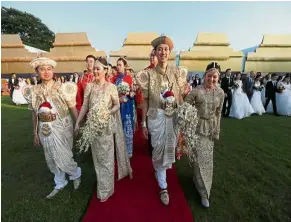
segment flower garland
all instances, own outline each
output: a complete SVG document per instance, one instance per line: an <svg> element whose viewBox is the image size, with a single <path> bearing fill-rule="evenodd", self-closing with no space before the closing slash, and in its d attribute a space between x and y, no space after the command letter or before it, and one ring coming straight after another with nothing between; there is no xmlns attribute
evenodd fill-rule
<svg viewBox="0 0 291 222"><path fill-rule="evenodd" d="M77 141L77 146L80 150L80 152L84 151L87 152L89 148L97 138L103 135L106 131L109 125L111 115L106 103L105 103L104 99L104 95L99 95L103 97L94 107L90 109L87 118L87 120L84 127L81 127L80 131L82 134L81 138Z"/></svg>
<svg viewBox="0 0 291 222"><path fill-rule="evenodd" d="M189 159L190 165L194 160L194 156L195 152L194 151L197 145L198 137L196 134L196 129L198 122L199 118L197 114L197 110L195 106L193 106L186 102L185 101L182 105L178 106L177 115L177 123L181 133L182 132L183 132L183 136L185 140L185 143L188 149L188 151L187 155Z"/></svg>

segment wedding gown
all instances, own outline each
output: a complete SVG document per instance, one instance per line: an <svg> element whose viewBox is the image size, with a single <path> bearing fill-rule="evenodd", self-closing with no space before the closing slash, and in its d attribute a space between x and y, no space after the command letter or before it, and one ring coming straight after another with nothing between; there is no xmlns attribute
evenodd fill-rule
<svg viewBox="0 0 291 222"><path fill-rule="evenodd" d="M263 104L261 95L261 91L259 90L258 89L259 89L261 85L260 82L255 82L254 85L257 89L255 89L253 91L253 95L251 99L251 105L254 110L256 114L261 115L266 112L265 111Z"/></svg>
<svg viewBox="0 0 291 222"><path fill-rule="evenodd" d="M28 104L22 93L22 89L26 84L24 80L20 81L19 82L19 89L15 89L13 92L12 100L16 105L27 104Z"/></svg>
<svg viewBox="0 0 291 222"><path fill-rule="evenodd" d="M237 88L233 90L232 101L232 105L230 111L230 115L228 116L233 117L239 119L246 118L244 117L249 117L251 114L255 112L251 105L247 96L245 92L243 92L242 87L242 81L240 80L236 80L233 84L238 86Z"/></svg>
<svg viewBox="0 0 291 222"><path fill-rule="evenodd" d="M288 84L281 82L280 84L286 89L281 93L276 93L277 111L279 115L282 115L291 116L291 85L290 83Z"/></svg>

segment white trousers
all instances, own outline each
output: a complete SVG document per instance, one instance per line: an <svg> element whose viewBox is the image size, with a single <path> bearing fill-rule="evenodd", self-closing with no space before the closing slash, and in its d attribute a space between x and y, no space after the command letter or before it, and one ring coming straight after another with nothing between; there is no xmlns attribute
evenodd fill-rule
<svg viewBox="0 0 291 222"><path fill-rule="evenodd" d="M56 173L55 171L54 176L55 188L53 189L61 189L65 187L67 185L68 181L66 179L66 173L61 170L59 169L61 168L56 167ZM69 175L69 179L71 180L75 180L79 178L81 175L81 168L79 167L77 167L75 173L73 175Z"/></svg>
<svg viewBox="0 0 291 222"><path fill-rule="evenodd" d="M168 167L166 168L167 167L162 167L158 168L155 168L156 172L156 178L160 188L163 189L167 189L167 184L166 177L167 179L166 173L166 169L167 171Z"/></svg>

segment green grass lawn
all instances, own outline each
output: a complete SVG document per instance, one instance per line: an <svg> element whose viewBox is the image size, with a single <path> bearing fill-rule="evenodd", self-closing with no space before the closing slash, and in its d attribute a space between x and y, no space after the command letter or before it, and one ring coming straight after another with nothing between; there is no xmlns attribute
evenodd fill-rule
<svg viewBox="0 0 291 222"><path fill-rule="evenodd" d="M200 206L200 199L192 183L192 172L185 157L176 164L183 189L196 221L215 221L219 222L234 221L241 221L245 222L258 221L266 222L271 221L291 221L291 117L276 117L268 115L263 116L254 116L243 120L223 119L220 141L216 144L214 154L214 170L213 187L211 193L210 209L205 209ZM49 171L46 165L42 150L33 146L31 114L25 106L17 107L13 105L8 97L1 97L2 103L2 133L1 137L2 155L2 221L53 221L79 221L84 214L92 194L95 181L95 173L93 167L92 158L88 155L77 156L76 159L82 168L82 184L78 192L74 191L71 182L54 200L45 200L45 196L53 189L53 176Z"/></svg>

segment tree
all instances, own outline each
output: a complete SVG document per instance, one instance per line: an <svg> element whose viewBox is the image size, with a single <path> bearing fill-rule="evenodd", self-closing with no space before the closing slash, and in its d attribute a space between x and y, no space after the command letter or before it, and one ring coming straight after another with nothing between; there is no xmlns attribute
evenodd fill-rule
<svg viewBox="0 0 291 222"><path fill-rule="evenodd" d="M43 24L39 18L37 18L31 14L17 10L18 9L11 8L1 7L1 34L19 34L21 39L23 43L30 46L48 51L53 46L52 44L55 38L55 34L44 24Z"/></svg>

